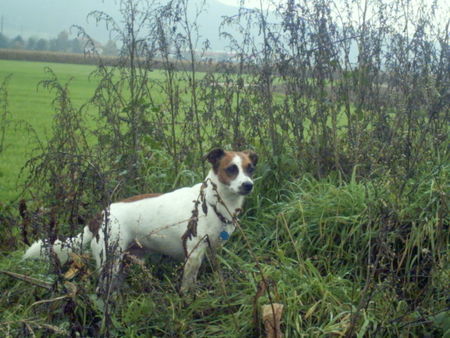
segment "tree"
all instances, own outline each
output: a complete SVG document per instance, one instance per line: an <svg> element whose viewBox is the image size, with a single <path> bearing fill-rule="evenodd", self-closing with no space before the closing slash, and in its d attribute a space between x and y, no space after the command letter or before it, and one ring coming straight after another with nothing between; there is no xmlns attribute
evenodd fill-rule
<svg viewBox="0 0 450 338"><path fill-rule="evenodd" d="M9 40L4 34L0 33L0 48L8 48L9 46Z"/></svg>
<svg viewBox="0 0 450 338"><path fill-rule="evenodd" d="M115 41L109 40L103 47L103 55L117 56L118 54L118 49Z"/></svg>
<svg viewBox="0 0 450 338"><path fill-rule="evenodd" d="M69 38L69 34L66 32L68 31L63 31L59 33L57 38L55 41L55 50L57 51L61 51L65 52L69 50L70 45Z"/></svg>
<svg viewBox="0 0 450 338"><path fill-rule="evenodd" d="M55 39L50 39L48 42L48 50L53 51L58 51L57 46L57 40Z"/></svg>
<svg viewBox="0 0 450 338"><path fill-rule="evenodd" d="M74 53L83 53L83 48L82 44L80 40L76 38L70 41L71 48L70 46L70 51Z"/></svg>
<svg viewBox="0 0 450 338"><path fill-rule="evenodd" d="M24 49L25 47L25 43L23 39L19 34L18 36L13 39L10 44L10 48L17 49Z"/></svg>
<svg viewBox="0 0 450 338"><path fill-rule="evenodd" d="M36 49L37 39L33 37L30 37L27 41L26 45L26 49L30 50L34 50Z"/></svg>
<svg viewBox="0 0 450 338"><path fill-rule="evenodd" d="M49 46L48 40L42 38L38 40L35 46L35 50L44 51L44 50L48 50Z"/></svg>

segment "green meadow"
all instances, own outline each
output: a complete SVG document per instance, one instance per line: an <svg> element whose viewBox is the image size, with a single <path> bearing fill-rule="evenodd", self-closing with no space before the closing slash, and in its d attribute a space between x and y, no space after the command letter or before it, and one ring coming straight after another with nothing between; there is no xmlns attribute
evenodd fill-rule
<svg viewBox="0 0 450 338"><path fill-rule="evenodd" d="M85 65L24 61L0 60L0 82L8 78L6 86L8 106L8 125L5 137L4 151L0 153L0 201L6 202L17 199L21 191L20 185L22 181L19 175L28 158L32 157L35 153L37 142L44 142L52 136L52 122L55 111L52 103L56 94L40 85L41 81L49 79L49 75L45 69L51 68L61 84L69 83L69 94L72 104L77 108L86 103L92 96L98 84L97 80L91 74L97 67L90 65ZM154 70L151 74L152 81L162 79L162 73Z"/></svg>
<svg viewBox="0 0 450 338"><path fill-rule="evenodd" d="M92 96L98 84L97 80L92 74L97 66L59 63L24 61L0 60L0 81L7 79L8 124L3 152L0 152L0 201L6 202L15 200L20 196L23 177L21 170L28 159L35 155L38 142L45 142L52 136L52 123L55 110L52 104L56 94L43 87L40 83L51 76L45 71L49 67L56 75L61 84L68 84L70 100L76 109L87 102ZM159 70L153 70L150 77L155 83L163 79L163 73ZM158 86L153 86L154 98L157 102L160 97L158 93ZM201 79L206 73L203 72L196 72L197 79ZM189 93L183 93L181 97L188 97ZM277 99L281 98L281 94L274 94ZM275 79L275 83L280 83L280 79ZM85 117L91 120L93 115Z"/></svg>
<svg viewBox="0 0 450 338"><path fill-rule="evenodd" d="M262 336L260 305L274 303L283 303L282 329L287 337L318 337L341 336L356 337L441 336L450 333L448 302L449 269L448 260L448 211L447 202L449 164L418 165L416 176L400 185L397 176L384 175L358 176L370 158L361 159L362 164L353 166L347 179L335 170L321 177L305 170L300 161L313 162L315 157L300 159L288 152L301 147L289 144L278 158L270 159L270 151L262 152L255 177L255 191L248 198L239 228L230 242L203 265L196 291L185 297L179 295L177 281L181 271L181 265L134 261L126 263L127 278L122 289L109 304L96 294L97 276L92 260L84 259L69 269L77 271L74 276L47 273L53 268L49 263L22 260L25 221L18 217L17 210L23 179L19 175L26 161L38 152L38 141L47 142L53 135L53 118L57 112L52 105L55 94L40 86L40 82L49 78L46 68L50 66L62 84L69 82L69 96L74 107L80 107L93 95L98 83L91 75L95 66L0 60L0 80L7 77L8 111L4 150L0 154L0 233L2 249L0 263L0 336L67 336L74 332L93 337L104 331L105 318L110 318L110 336L247 337ZM170 185L180 180L170 176L171 158L161 150L163 164L150 163L145 173L157 184L165 181ZM324 129L333 127L344 149L347 120L341 107L335 109L335 126L328 120L322 124ZM306 138L313 138L311 130L319 125L315 113L318 103L306 95L300 103L310 104L310 114L302 120ZM227 99L218 95L214 105L220 124L228 126L221 104ZM327 153L308 140L305 154L317 152L322 160L327 158ZM280 124L274 129L289 141L289 129ZM264 149L250 129L249 139L258 151ZM261 102L251 102L255 107L246 112L258 117ZM163 80L162 71L153 71L151 80ZM277 93L272 96L278 105L287 95ZM189 87L185 81L181 98L189 98ZM361 138L362 147L374 143L374 139ZM96 113L88 108L86 119L93 119ZM40 233L28 234L32 240L42 237ZM181 170L180 176L189 175L189 170ZM155 85L154 97L159 100L158 89ZM48 224L44 214L40 224ZM230 99L231 111L235 100ZM176 136L181 138L181 127Z"/></svg>
<svg viewBox="0 0 450 338"><path fill-rule="evenodd" d="M38 84L49 77L44 70L50 66L63 84L70 80L70 94L74 105L81 105L92 95L97 83L89 79L90 73L94 70L94 66L36 62L0 60L0 79L4 79L9 76L7 87L9 119L11 121L6 132L4 152L0 154L0 201L7 201L16 199L20 192L20 183L19 174L27 159L33 155L33 151L36 147L36 136L45 141L51 133L52 117L54 113L52 102L54 95Z"/></svg>

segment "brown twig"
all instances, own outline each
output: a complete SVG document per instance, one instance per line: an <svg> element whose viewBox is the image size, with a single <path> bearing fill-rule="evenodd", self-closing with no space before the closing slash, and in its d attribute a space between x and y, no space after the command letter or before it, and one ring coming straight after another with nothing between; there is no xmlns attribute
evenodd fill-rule
<svg viewBox="0 0 450 338"><path fill-rule="evenodd" d="M0 272L9 276L16 279L21 280L34 285L37 286L50 290L53 288L52 284L46 282L38 279L21 274L16 273L8 271L0 270Z"/></svg>

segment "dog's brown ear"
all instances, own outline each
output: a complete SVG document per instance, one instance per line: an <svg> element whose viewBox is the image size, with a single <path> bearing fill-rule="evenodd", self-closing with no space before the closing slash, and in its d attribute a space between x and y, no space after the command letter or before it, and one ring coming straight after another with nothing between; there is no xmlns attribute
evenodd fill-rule
<svg viewBox="0 0 450 338"><path fill-rule="evenodd" d="M225 151L223 149L219 148L216 148L212 150L205 156L205 159L209 161L213 166L218 163L219 160L225 155Z"/></svg>
<svg viewBox="0 0 450 338"><path fill-rule="evenodd" d="M250 150L246 150L242 152L247 155L251 161L254 166L256 166L256 165L258 161L258 156L254 151Z"/></svg>

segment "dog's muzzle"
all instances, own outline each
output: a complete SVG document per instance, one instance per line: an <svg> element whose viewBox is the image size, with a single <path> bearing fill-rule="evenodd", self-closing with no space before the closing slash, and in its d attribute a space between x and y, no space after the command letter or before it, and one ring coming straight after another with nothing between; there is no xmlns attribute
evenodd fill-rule
<svg viewBox="0 0 450 338"><path fill-rule="evenodd" d="M250 193L252 191L253 187L253 183L251 182L244 182L241 186L239 190L239 193L242 195L246 195Z"/></svg>

